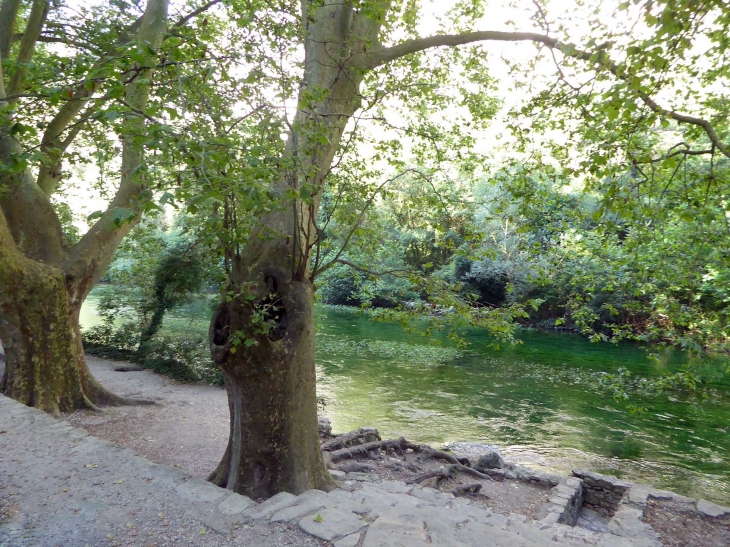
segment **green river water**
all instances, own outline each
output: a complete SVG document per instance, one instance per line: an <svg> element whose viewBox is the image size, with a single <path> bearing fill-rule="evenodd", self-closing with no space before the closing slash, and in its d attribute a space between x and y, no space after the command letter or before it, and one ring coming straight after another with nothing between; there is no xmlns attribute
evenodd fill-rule
<svg viewBox="0 0 730 547"><path fill-rule="evenodd" d="M676 394L657 396L634 395L628 403L620 403L598 385L601 373L627 368L635 376L653 377L681 366L681 356L669 353L662 364L652 363L638 345L595 344L575 335L520 330L521 346L494 351L485 336L474 331L467 335L471 345L459 351L444 337L425 337L405 332L399 325L375 322L354 312L325 308L317 310L317 354L318 394L326 403L324 413L331 419L335 432L347 431L364 425L377 427L384 437L404 436L412 440L434 444L467 441L496 445L507 457L535 467L565 473L578 466L730 505L730 385L724 383L712 386L706 399ZM204 333L205 317L191 318L182 313L167 323L187 323L187 327ZM86 302L81 324L88 327L96 321L94 295ZM630 413L628 404L644 407L645 413Z"/></svg>

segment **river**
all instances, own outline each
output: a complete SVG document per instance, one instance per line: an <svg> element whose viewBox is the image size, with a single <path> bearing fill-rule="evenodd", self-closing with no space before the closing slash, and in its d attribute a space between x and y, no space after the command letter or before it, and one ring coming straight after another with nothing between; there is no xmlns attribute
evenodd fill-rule
<svg viewBox="0 0 730 547"><path fill-rule="evenodd" d="M659 364L650 360L637 344L594 344L577 335L520 330L521 345L495 350L482 333L468 332L469 347L459 350L444 336L425 337L405 332L399 325L376 322L351 311L319 307L317 314L317 357L318 391L335 431L342 432L365 425L377 427L384 437L403 437L436 445L464 441L497 445L506 457L535 467L565 473L578 466L730 505L730 386L726 383L711 386L706 397L677 393L654 396L634 393L628 402L616 402L612 393L599 386L601 375L625 367L635 377L651 377L680 368L683 356L667 352ZM186 323L197 331L204 327L204 317L191 318L180 312L167 324ZM86 302L81 323L87 327L96 321L94 295ZM641 412L630 411L631 406L642 408Z"/></svg>

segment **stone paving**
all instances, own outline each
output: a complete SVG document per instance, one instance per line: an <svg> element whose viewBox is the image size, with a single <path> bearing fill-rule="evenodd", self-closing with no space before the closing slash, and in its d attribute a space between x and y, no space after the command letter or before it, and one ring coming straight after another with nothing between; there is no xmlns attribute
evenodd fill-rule
<svg viewBox="0 0 730 547"><path fill-rule="evenodd" d="M329 493L312 490L297 496L282 492L261 504L186 474L175 468L151 463L131 451L87 435L84 431L0 395L0 484L0 505L8 514L3 522L0 511L0 547L37 546L168 545L166 534L174 536L169 545L279 545L278 541L262 539L270 530L297 530L286 544L349 547L473 546L534 547L541 546L660 547L659 539L640 518L648 496L664 495L648 487L636 489L626 487L630 494L622 497L594 530L558 523L576 521L578 505L586 493L600 507L596 497L599 485L610 499L617 488L627 485L603 485L601 476L583 473L582 477L567 478L554 488L541 520L533 521L521 515L500 515L483 506L434 489L379 479L368 474L332 472L341 487ZM728 509L701 501L707 514L721 514ZM257 541L239 535L246 529L257 530ZM158 526L163 522L173 523L170 529Z"/></svg>

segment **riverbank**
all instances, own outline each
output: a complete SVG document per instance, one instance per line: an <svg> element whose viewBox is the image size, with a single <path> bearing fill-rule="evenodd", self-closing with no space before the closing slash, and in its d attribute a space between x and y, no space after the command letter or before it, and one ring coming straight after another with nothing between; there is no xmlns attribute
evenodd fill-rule
<svg viewBox="0 0 730 547"><path fill-rule="evenodd" d="M219 494L199 480L216 464L227 440L227 407L224 391L213 387L183 385L147 371L114 372L125 364L88 358L93 373L105 386L127 396L156 397L161 404L153 407L112 408L102 412L78 412L68 417L70 422L122 447L132 448L141 456L92 439L68 446L74 450L65 456L64 442L54 440L55 435L77 435L65 426L32 409L21 407L0 413L11 426L0 427L3 453L0 463L9 479L0 490L0 508L6 528L28 535L28 545L47 545L63 536L65 545L77 545L70 539L114 538L96 545L136 545L144 536L148 544L156 544L198 545L205 534L205 545L229 545L233 536L252 545L278 545L273 539L284 537L281 544L310 545L302 530L340 546L369 545L390 545L400 533L414 545L434 544L451 545L483 545L485 534L492 534L506 545L513 545L517 533L527 545L572 544L692 547L720 547L730 542L730 518L712 504L700 505L681 496L642 487L632 494L612 498L610 492L626 492L627 482L584 473L573 479L557 477L512 464L489 472L495 480L449 477L439 485L435 475L414 483L415 469L439 469L438 458L398 454L359 462L372 468L363 472L334 472L343 489L337 496L318 494L272 499L253 514L225 521L210 500ZM580 495L598 511L584 510L577 528L556 524ZM173 491L165 493L161 484L151 490L146 476L172 480ZM480 491L455 498L450 492L480 481ZM341 513L352 508L370 518L363 521ZM170 467L152 469L141 458ZM149 510L159 497L164 511ZM176 495L194 496L196 504L183 497L179 508ZM266 520L273 517L280 523L272 530ZM344 526L323 529L320 521ZM651 526L636 516L650 514ZM392 505L401 508L391 514L382 511ZM607 498L606 513L600 514L602 499ZM32 423L11 423L18 416ZM324 518L305 523L306 515ZM413 526L421 518L428 526ZM465 528L458 522L475 521ZM439 486L440 491L423 486Z"/></svg>

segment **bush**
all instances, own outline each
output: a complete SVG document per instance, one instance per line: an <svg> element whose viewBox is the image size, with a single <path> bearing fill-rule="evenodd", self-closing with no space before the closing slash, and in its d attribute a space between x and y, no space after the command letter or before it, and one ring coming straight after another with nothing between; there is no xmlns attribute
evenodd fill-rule
<svg viewBox="0 0 730 547"><path fill-rule="evenodd" d="M359 306L362 302L358 295L362 281L361 275L344 264L336 264L324 272L323 272L317 283L317 295L321 302L325 304L334 305Z"/></svg>
<svg viewBox="0 0 730 547"><path fill-rule="evenodd" d="M156 372L183 382L201 382L213 385L223 385L223 378L220 368L211 361L207 341L202 336L190 340L189 335L159 334L151 340L143 352L138 351L141 334L138 326L133 323L125 323L117 328L108 322L91 328L81 333L85 351L91 354L106 358L131 361Z"/></svg>

